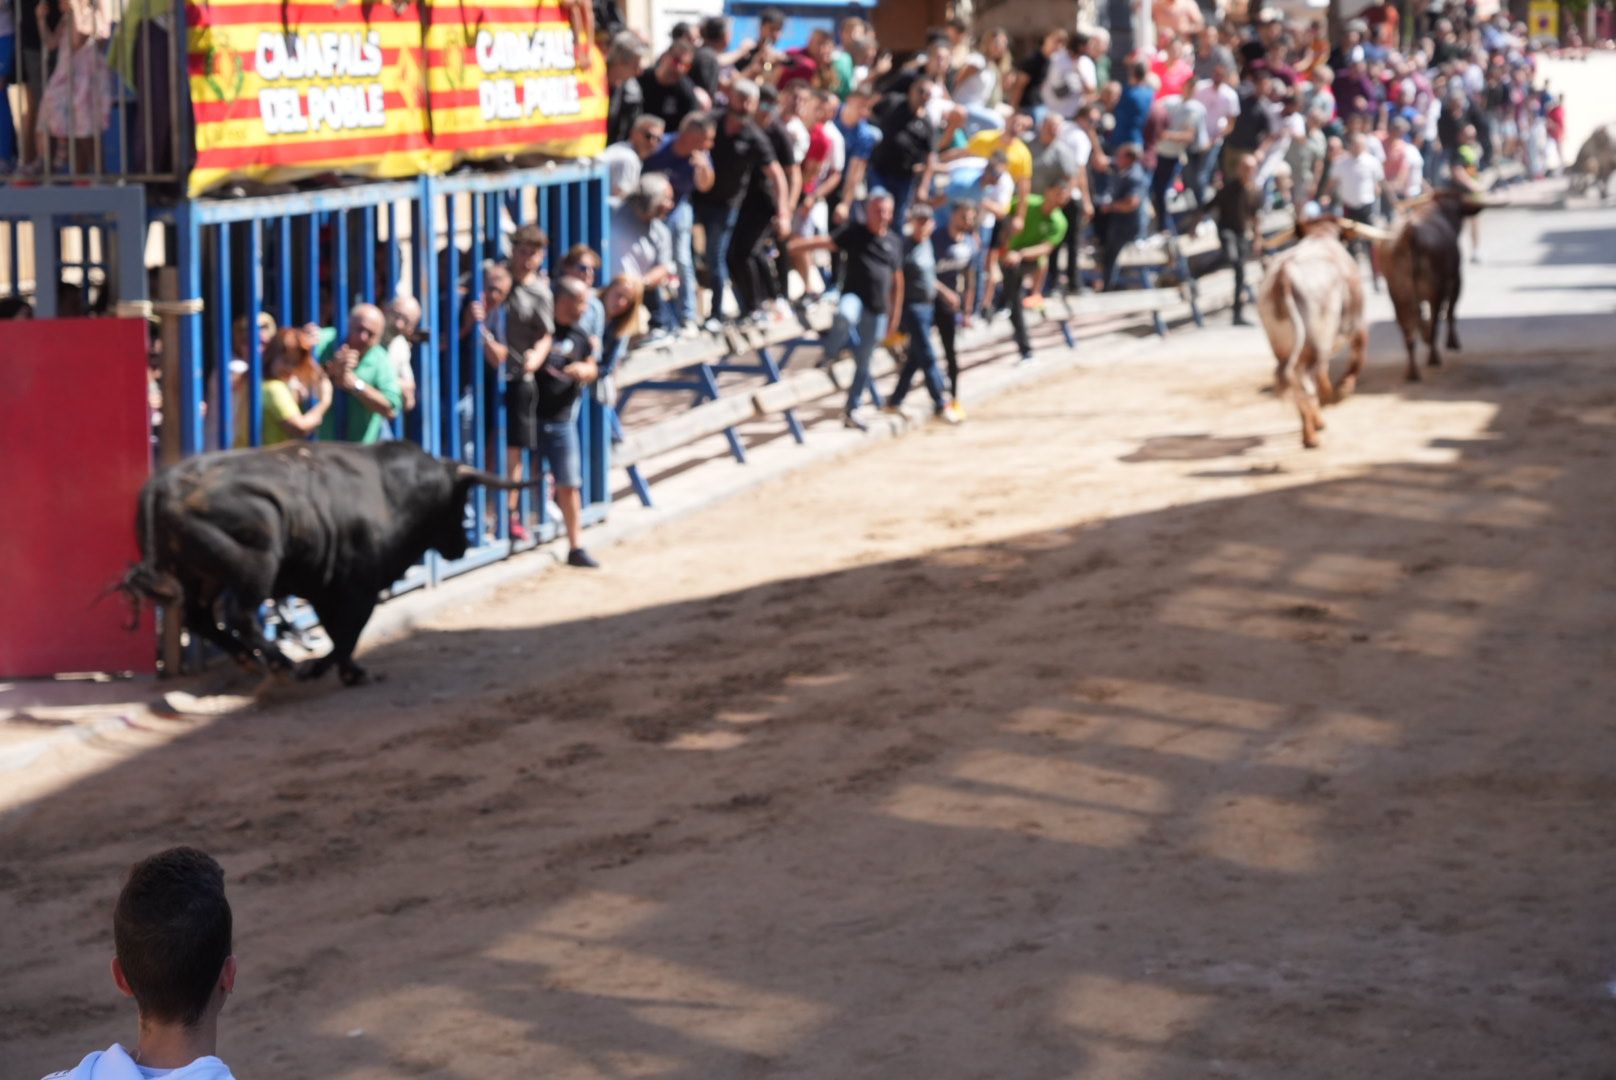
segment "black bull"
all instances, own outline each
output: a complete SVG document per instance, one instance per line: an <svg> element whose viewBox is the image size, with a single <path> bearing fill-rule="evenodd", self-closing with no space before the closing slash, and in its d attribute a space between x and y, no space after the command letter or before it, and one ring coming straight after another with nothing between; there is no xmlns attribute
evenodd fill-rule
<svg viewBox="0 0 1616 1080"><path fill-rule="evenodd" d="M319 677L334 664L344 684L363 682L366 673L352 660L357 641L381 594L432 548L449 558L461 557L468 547L463 521L468 493L476 482L507 489L520 486L453 461L437 459L410 443L390 442L367 446L339 443L287 444L265 449L214 452L193 457L153 475L142 488L136 525L142 559L126 575L121 586L138 607L142 599L183 606L184 624L192 635L211 641L240 662L286 673L293 665L262 633L255 614L264 601L298 595L311 603L333 644L330 653L301 667L299 677Z"/></svg>
<svg viewBox="0 0 1616 1080"><path fill-rule="evenodd" d="M1421 377L1416 361L1416 340L1423 337L1428 349L1428 364L1434 368L1442 363L1437 341L1439 326L1446 316L1446 348L1459 350L1455 310L1463 287L1459 235L1463 219L1479 212L1486 204L1460 190L1443 190L1415 208L1393 238L1382 247L1381 266L1407 352L1406 379L1417 382Z"/></svg>

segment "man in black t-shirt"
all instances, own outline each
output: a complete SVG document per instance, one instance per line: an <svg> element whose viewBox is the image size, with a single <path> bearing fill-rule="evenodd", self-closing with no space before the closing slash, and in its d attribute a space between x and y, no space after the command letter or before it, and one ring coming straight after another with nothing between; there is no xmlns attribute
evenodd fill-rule
<svg viewBox="0 0 1616 1080"><path fill-rule="evenodd" d="M561 277L555 283L555 330L546 360L536 373L538 435L535 460L545 461L553 480L555 501L560 508L569 543L568 565L594 569L600 565L581 547L581 503L582 459L578 420L582 388L596 380L599 374L589 337L580 327L588 306L591 289L575 277Z"/></svg>
<svg viewBox="0 0 1616 1080"><path fill-rule="evenodd" d="M878 186L892 195L897 215L905 212L919 171L925 166L936 148L936 132L926 113L926 106L932 95L935 84L929 78L919 78L910 86L906 99L890 108L879 120L883 137L871 156L868 170L872 189Z"/></svg>
<svg viewBox="0 0 1616 1080"><path fill-rule="evenodd" d="M1266 74L1258 73L1254 78L1243 80L1237 88L1240 110L1224 140L1221 163L1224 176L1235 176L1240 155L1253 153L1260 161L1280 131L1274 115L1267 106L1272 81Z"/></svg>
<svg viewBox="0 0 1616 1080"><path fill-rule="evenodd" d="M609 104L606 145L627 141L634 126L644 109L644 98L640 83L643 74L644 60L641 44L631 35L623 35L611 43L606 54Z"/></svg>
<svg viewBox="0 0 1616 1080"><path fill-rule="evenodd" d="M755 161L738 209L725 260L742 315L762 316L764 303L783 295L767 251L777 239L782 241L789 233L791 221L786 170L796 165L792 139L777 115L778 93L771 85L759 88L758 118L769 153Z"/></svg>
<svg viewBox="0 0 1616 1080"><path fill-rule="evenodd" d="M739 219L740 207L752 184L771 185L778 182L783 192L785 182L769 139L752 119L758 102L758 87L749 80L737 79L730 88L727 109L719 121L711 158L715 178L711 189L691 196L696 222L703 230L704 242L702 265L713 293L709 322L723 320L723 300L728 250Z"/></svg>
<svg viewBox="0 0 1616 1080"><path fill-rule="evenodd" d="M695 51L687 42L675 42L658 60L654 68L640 76L639 83L643 99L643 113L663 118L667 131L677 131L685 115L700 110L701 105L689 75Z"/></svg>
<svg viewBox="0 0 1616 1080"><path fill-rule="evenodd" d="M844 411L844 425L866 431L869 426L855 413L867 391L881 404L869 374L874 350L885 338L891 315L901 310L904 252L902 235L893 228L894 200L888 192L876 191L865 200L865 222L851 220L827 237L803 237L791 242L791 253L833 249L844 254L846 267L842 294L832 326L821 340L825 361L832 363L851 340L856 366Z"/></svg>
<svg viewBox="0 0 1616 1080"><path fill-rule="evenodd" d="M1242 313L1246 297L1245 265L1254 252L1261 254L1261 230L1258 226L1261 203L1261 190L1257 182L1258 163L1254 155L1244 152L1237 160L1234 172L1227 176L1215 196L1212 204L1224 258L1233 267L1235 282L1232 320L1234 325L1250 325Z"/></svg>
<svg viewBox="0 0 1616 1080"><path fill-rule="evenodd" d="M720 56L729 50L730 26L728 18L720 14L702 19L700 26L701 43L696 49L689 77L694 86L708 94L710 99L718 93L721 68Z"/></svg>

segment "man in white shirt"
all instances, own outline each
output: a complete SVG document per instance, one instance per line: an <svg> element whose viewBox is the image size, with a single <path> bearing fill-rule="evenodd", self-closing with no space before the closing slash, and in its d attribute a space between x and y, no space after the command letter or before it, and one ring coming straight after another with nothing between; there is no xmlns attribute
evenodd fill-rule
<svg viewBox="0 0 1616 1080"><path fill-rule="evenodd" d="M1365 136L1355 133L1348 136L1347 144L1340 149L1331 164L1329 182L1332 203L1347 217L1366 224L1370 223L1384 180L1384 171L1378 159L1367 149Z"/></svg>
<svg viewBox="0 0 1616 1080"><path fill-rule="evenodd" d="M423 313L419 302L412 296L399 296L388 303L383 311L386 322L382 343L387 350L403 399L402 412L414 411L416 402L416 384L412 365L416 333Z"/></svg>
<svg viewBox="0 0 1616 1080"><path fill-rule="evenodd" d="M1066 49L1057 49L1049 59L1049 67L1042 91L1042 102L1045 107L1069 120L1074 118L1084 103L1088 91L1079 68L1079 61L1088 59L1082 52L1088 39L1077 33L1070 40ZM1091 60L1089 66L1092 80L1093 65Z"/></svg>
<svg viewBox="0 0 1616 1080"><path fill-rule="evenodd" d="M1192 148L1206 146L1206 111L1204 105L1192 97L1172 95L1161 100L1167 115L1166 127L1157 141L1157 162L1151 185L1151 198L1159 229L1170 233L1175 231L1166 203L1166 197L1177 179ZM1187 183L1189 194L1200 204L1194 183Z"/></svg>
<svg viewBox="0 0 1616 1080"><path fill-rule="evenodd" d="M602 151L600 161L608 169L608 202L614 209L639 187L643 161L659 147L665 132L665 123L659 116L643 115L635 121L627 141L610 144Z"/></svg>
<svg viewBox="0 0 1616 1080"><path fill-rule="evenodd" d="M1211 174L1219 158L1222 144L1240 110L1240 100L1232 81L1232 71L1220 63L1214 66L1212 77L1197 82L1192 93L1193 100L1202 105L1209 146L1203 151L1193 151L1187 164L1187 184L1191 189L1198 205L1204 205L1207 190L1211 183Z"/></svg>

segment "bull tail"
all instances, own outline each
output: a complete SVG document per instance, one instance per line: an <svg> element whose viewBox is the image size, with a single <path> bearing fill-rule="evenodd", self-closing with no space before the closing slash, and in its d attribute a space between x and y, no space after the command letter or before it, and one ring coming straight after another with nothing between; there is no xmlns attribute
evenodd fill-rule
<svg viewBox="0 0 1616 1080"><path fill-rule="evenodd" d="M1289 356L1285 358L1279 369L1279 393L1282 398L1288 393L1299 402L1313 389L1310 385L1303 385L1311 379L1311 373L1300 370L1300 360L1306 347L1309 329L1305 321L1293 287L1287 280L1282 291L1285 309L1293 329L1293 343Z"/></svg>
<svg viewBox="0 0 1616 1080"><path fill-rule="evenodd" d="M144 600L149 600L161 605L177 603L183 598L183 588L179 580L156 564L152 553L156 543L154 528L155 523L157 492L155 486L147 485L141 496L140 517L137 523L138 541L142 557L140 562L131 564L121 580L109 586L97 597L98 601L113 592L122 592L131 603L131 617L125 629L133 631L138 627Z"/></svg>

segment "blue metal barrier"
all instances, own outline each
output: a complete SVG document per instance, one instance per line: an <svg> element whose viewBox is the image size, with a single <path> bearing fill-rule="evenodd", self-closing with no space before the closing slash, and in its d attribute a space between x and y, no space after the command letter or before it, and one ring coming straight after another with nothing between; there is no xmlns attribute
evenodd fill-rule
<svg viewBox="0 0 1616 1080"><path fill-rule="evenodd" d="M182 297L202 300L201 314L184 316L181 334L181 448L186 455L217 447L261 445L263 359L256 321L263 311L280 326L345 326L350 307L364 301L383 306L397 295L415 296L422 305L421 342L412 348L416 409L394 420L394 435L416 441L429 452L504 474L506 470L504 375L486 363L479 335L464 336L466 304L483 293L483 262L507 256L506 236L519 225L536 221L550 236L545 268L554 269L569 246L582 242L601 252L607 236L604 171L590 162L458 175L242 199L186 201L157 215L173 232ZM521 511L537 508L540 524L529 544L512 543L505 497L478 488L469 524L471 549L458 561L431 555L394 590L436 583L551 538L560 526L545 513L546 500L523 493ZM579 419L585 464L582 496L585 526L604 519L608 505L609 433L603 408L588 395ZM231 389L230 361L245 362L239 389ZM355 407L340 391L332 407L342 430L342 409Z"/></svg>

